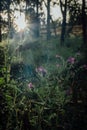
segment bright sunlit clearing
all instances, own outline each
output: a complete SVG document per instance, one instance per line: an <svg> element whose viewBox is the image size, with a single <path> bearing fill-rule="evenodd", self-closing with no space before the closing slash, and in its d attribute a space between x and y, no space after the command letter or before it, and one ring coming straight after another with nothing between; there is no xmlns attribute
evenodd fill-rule
<svg viewBox="0 0 87 130"><path fill-rule="evenodd" d="M17 13L16 16L15 22L17 26L17 30L18 32L25 29L26 25L25 18L25 16L22 12L21 14Z"/></svg>

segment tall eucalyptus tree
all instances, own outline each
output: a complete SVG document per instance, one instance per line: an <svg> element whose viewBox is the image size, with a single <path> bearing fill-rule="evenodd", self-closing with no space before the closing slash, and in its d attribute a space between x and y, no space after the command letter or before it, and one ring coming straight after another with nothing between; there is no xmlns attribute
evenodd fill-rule
<svg viewBox="0 0 87 130"><path fill-rule="evenodd" d="M1 0L0 3L0 43L2 41L2 37L1 32L2 34L1 29L1 6L2 8L1 4Z"/></svg>
<svg viewBox="0 0 87 130"><path fill-rule="evenodd" d="M40 12L39 12L42 0L32 0L28 1L30 0L25 0L27 6L25 7L27 7L26 10L26 11L30 8L32 8L34 10L34 14L32 13L30 17L32 18L32 15L34 19L33 20L35 21L33 21L36 26L35 28L37 28L33 31L35 31L35 34L37 38L39 37L39 33L40 29L39 30L40 26Z"/></svg>
<svg viewBox="0 0 87 130"><path fill-rule="evenodd" d="M51 2L53 2L51 0L47 0L47 4L45 0L44 0L44 3L47 10L47 39L48 41L51 37L51 22L52 22L54 26L54 31L56 37L56 35L55 24L50 13Z"/></svg>
<svg viewBox="0 0 87 130"><path fill-rule="evenodd" d="M82 50L84 54L84 58L86 59L84 59L87 64L87 5L86 0L82 0L82 23L83 37L83 41Z"/></svg>
<svg viewBox="0 0 87 130"><path fill-rule="evenodd" d="M83 33L83 37L84 47L86 45L87 48L87 13L86 0L82 0L82 23Z"/></svg>
<svg viewBox="0 0 87 130"><path fill-rule="evenodd" d="M47 40L49 40L51 36L50 29L50 4L51 0L47 0Z"/></svg>
<svg viewBox="0 0 87 130"><path fill-rule="evenodd" d="M61 36L60 41L62 46L64 44L65 38L66 27L66 23L67 9L67 0L63 0L65 1L60 0L60 6L62 14L62 19L63 17L62 23Z"/></svg>
<svg viewBox="0 0 87 130"><path fill-rule="evenodd" d="M6 1L4 0L2 1L0 1L0 42L2 42L2 27L4 23L2 15L3 12L6 8Z"/></svg>

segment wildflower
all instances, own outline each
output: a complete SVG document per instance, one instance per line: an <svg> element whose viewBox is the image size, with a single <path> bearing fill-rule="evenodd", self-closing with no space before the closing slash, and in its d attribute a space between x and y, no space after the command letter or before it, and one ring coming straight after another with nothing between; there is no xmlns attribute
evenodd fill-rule
<svg viewBox="0 0 87 130"><path fill-rule="evenodd" d="M45 76L47 72L46 69L45 69L41 66L37 68L36 67L36 72L37 72L43 76L44 77Z"/></svg>
<svg viewBox="0 0 87 130"><path fill-rule="evenodd" d="M69 57L67 61L69 63L74 64L75 62L75 58L73 57Z"/></svg>
<svg viewBox="0 0 87 130"><path fill-rule="evenodd" d="M84 69L87 69L87 65L85 63L83 66Z"/></svg>
<svg viewBox="0 0 87 130"><path fill-rule="evenodd" d="M34 88L33 84L30 82L28 85L28 86L30 89Z"/></svg>

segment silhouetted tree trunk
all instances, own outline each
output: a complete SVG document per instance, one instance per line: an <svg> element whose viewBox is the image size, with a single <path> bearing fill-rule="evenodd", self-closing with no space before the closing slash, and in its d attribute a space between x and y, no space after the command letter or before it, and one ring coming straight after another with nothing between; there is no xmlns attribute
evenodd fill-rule
<svg viewBox="0 0 87 130"><path fill-rule="evenodd" d="M53 20L50 14L50 19L52 23L54 31L55 37L57 36L56 28L56 24Z"/></svg>
<svg viewBox="0 0 87 130"><path fill-rule="evenodd" d="M40 24L39 17L39 0L36 0L36 13L37 17L36 15L37 23L37 34L36 34L38 38L39 36L39 28Z"/></svg>
<svg viewBox="0 0 87 130"><path fill-rule="evenodd" d="M66 30L66 21L67 7L67 0L65 0L65 3L64 3L60 0L60 5L63 18L62 24L61 35L60 41L61 45L64 45L65 36Z"/></svg>
<svg viewBox="0 0 87 130"><path fill-rule="evenodd" d="M2 42L2 32L1 21L1 13L0 15L0 42Z"/></svg>
<svg viewBox="0 0 87 130"><path fill-rule="evenodd" d="M11 14L10 9L11 2L12 1L8 0L7 4L7 8L8 18L8 35L10 38L10 34L11 32L10 33L11 27L11 19L10 12Z"/></svg>
<svg viewBox="0 0 87 130"><path fill-rule="evenodd" d="M0 42L2 42L2 34L1 27L2 29L1 22L1 0L0 2Z"/></svg>
<svg viewBox="0 0 87 130"><path fill-rule="evenodd" d="M82 22L83 34L83 38L84 46L86 46L87 48L87 18L85 10L86 8L86 1L84 0L82 0Z"/></svg>
<svg viewBox="0 0 87 130"><path fill-rule="evenodd" d="M52 0L47 0L47 40L49 40L51 36L50 27L50 1Z"/></svg>
<svg viewBox="0 0 87 130"><path fill-rule="evenodd" d="M51 14L50 16L50 11L49 14L47 16L49 15L49 20L48 18L49 21L46 23L48 23L47 27L49 27L48 32L47 30L47 34L50 33L47 39L49 40L51 36L51 32L50 29L51 29L50 25L50 19L53 25L54 33L56 37L57 35L55 22L53 20ZM48 11L48 7L45 1L44 2L44 3ZM49 7L50 9L50 4ZM52 0L50 0L50 1L51 1Z"/></svg>
<svg viewBox="0 0 87 130"><path fill-rule="evenodd" d="M86 1L84 0L82 0L82 23L83 35L83 39L82 50L84 54L84 58L86 59L84 59L86 63L87 61L87 21L86 8Z"/></svg>

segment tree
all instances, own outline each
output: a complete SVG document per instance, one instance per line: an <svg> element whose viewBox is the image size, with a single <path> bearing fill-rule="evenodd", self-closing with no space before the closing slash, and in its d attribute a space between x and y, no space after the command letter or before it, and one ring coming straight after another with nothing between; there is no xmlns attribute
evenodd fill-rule
<svg viewBox="0 0 87 130"><path fill-rule="evenodd" d="M37 31L36 34L38 38L39 36L39 0L36 0L36 17L37 27Z"/></svg>
<svg viewBox="0 0 87 130"><path fill-rule="evenodd" d="M51 35L50 30L50 4L51 0L47 0L47 40L49 40Z"/></svg>
<svg viewBox="0 0 87 130"><path fill-rule="evenodd" d="M66 35L69 36L69 33L71 33L74 26L77 25L82 25L82 20L81 13L82 15L81 6L81 2L80 4L79 0L68 0L67 6L68 14L69 14L68 17L69 15L68 20L68 27L66 31Z"/></svg>
<svg viewBox="0 0 87 130"><path fill-rule="evenodd" d="M84 46L86 46L87 48L87 21L86 8L86 1L84 0L82 0L82 24L83 34L83 38Z"/></svg>
<svg viewBox="0 0 87 130"><path fill-rule="evenodd" d="M82 50L84 54L84 58L86 59L84 59L87 64L87 14L86 1L84 0L82 0L82 23L83 37L83 41Z"/></svg>
<svg viewBox="0 0 87 130"><path fill-rule="evenodd" d="M1 0L0 3L0 43L2 40L1 29Z"/></svg>
<svg viewBox="0 0 87 130"><path fill-rule="evenodd" d="M3 10L4 6L4 3L3 5L4 2L5 1L1 2L3 1L0 1L0 42L2 42L2 18L1 14Z"/></svg>
<svg viewBox="0 0 87 130"><path fill-rule="evenodd" d="M14 7L14 3L16 3L17 5L18 1L19 0L13 0L15 1L11 0L2 0L4 1L0 1L0 43L2 40L2 28L7 28L8 32L8 34L10 34L10 30L11 28L13 15L12 14L13 10L10 8L12 4ZM6 21L3 17L3 15L6 15L7 16L7 20Z"/></svg>
<svg viewBox="0 0 87 130"><path fill-rule="evenodd" d="M61 0L60 1L60 5L63 18L62 23L61 35L60 42L62 46L64 43L65 38L66 26L66 22L67 8L67 0L64 1L64 2Z"/></svg>

